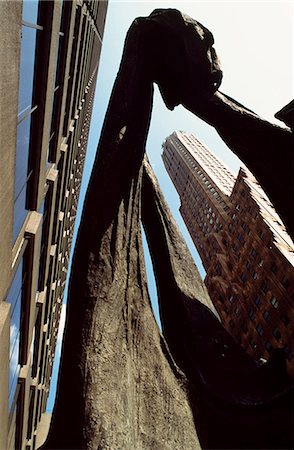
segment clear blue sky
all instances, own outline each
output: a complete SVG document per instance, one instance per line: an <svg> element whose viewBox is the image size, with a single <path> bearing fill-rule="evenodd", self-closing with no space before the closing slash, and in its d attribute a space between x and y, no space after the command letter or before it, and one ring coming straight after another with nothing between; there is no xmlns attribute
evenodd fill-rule
<svg viewBox="0 0 294 450"><path fill-rule="evenodd" d="M110 0L108 8L99 72L89 138L87 155L79 204L78 219L96 151L102 125L113 83L119 67L125 36L130 25L136 17L149 15L156 8L177 8L199 21L213 33L215 40L215 48L221 60L224 77L220 90L233 97L266 119L276 122L273 115L294 97L293 92L293 21L294 9L293 2L275 1L233 1L179 2L157 1L130 1ZM204 276L202 265L189 235L178 211L180 203L176 192L164 168L161 157L161 145L165 138L175 130L181 130L193 133L210 148L236 173L240 166L240 162L220 139L214 129L179 106L172 112L168 111L162 101L156 87L152 118L147 145L147 153L172 212L179 225L202 276ZM47 410L52 411L60 350L61 332L60 332L55 360L52 384ZM152 279L150 262L147 262L148 279L155 314L158 318L154 283ZM63 306L61 330L64 324L65 310Z"/></svg>

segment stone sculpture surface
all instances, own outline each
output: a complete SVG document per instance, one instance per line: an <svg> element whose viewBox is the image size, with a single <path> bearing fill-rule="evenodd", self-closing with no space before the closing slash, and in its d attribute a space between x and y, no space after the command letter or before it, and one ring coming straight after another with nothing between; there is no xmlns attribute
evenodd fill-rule
<svg viewBox="0 0 294 450"><path fill-rule="evenodd" d="M291 132L263 121L253 113L217 91L222 78L211 33L198 23L174 10L156 10L148 17L135 20L127 35L121 64L111 97L87 194L75 251L69 291L69 301L56 404L46 449L137 449L258 448L287 448L291 446L290 381L285 371L284 356L278 351L269 363L261 366L249 359L221 326L202 280L164 200L152 170L144 156L146 142L152 107L153 82L157 82L167 107L171 108L180 103L216 127L229 146L248 164L277 205L290 230L291 226L278 188L269 183L274 167L256 162L258 151L273 156L275 143L290 158ZM153 261L159 297L163 336L156 324L148 295L140 228L141 220L145 229ZM177 71L169 71L170 57L179 61Z"/></svg>

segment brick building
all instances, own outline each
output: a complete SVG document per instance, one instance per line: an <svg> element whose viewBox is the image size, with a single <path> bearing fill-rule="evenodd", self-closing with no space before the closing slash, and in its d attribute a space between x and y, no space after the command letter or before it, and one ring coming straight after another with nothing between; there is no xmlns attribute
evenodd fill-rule
<svg viewBox="0 0 294 450"><path fill-rule="evenodd" d="M212 300L219 313L225 327L241 346L253 357L258 360L262 358L267 360L273 349L277 347L284 347L286 353L289 372L294 376L294 246L273 206L253 175L246 168L241 168L237 177L209 150L192 135L184 132L175 132L163 143L163 162L179 194L181 202L180 211L206 270L205 282Z"/></svg>
<svg viewBox="0 0 294 450"><path fill-rule="evenodd" d="M85 156L107 8L107 1L60 0L50 1L25 0L0 2L0 50L0 90L1 94L0 115L1 162L0 169L0 332L0 449L33 449L39 445L44 423L59 322Z"/></svg>

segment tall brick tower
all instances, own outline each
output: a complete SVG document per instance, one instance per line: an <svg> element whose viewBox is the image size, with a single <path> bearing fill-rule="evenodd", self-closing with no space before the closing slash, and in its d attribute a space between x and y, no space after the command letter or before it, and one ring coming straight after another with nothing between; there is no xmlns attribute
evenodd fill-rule
<svg viewBox="0 0 294 450"><path fill-rule="evenodd" d="M179 194L181 202L180 211L206 270L205 284L226 328L239 343L256 359L267 359L274 348L283 347L286 353L289 372L294 376L294 308L294 245L269 199L253 175L246 168L241 168L237 177L208 149L191 134L183 132L173 132L163 144L163 162Z"/></svg>

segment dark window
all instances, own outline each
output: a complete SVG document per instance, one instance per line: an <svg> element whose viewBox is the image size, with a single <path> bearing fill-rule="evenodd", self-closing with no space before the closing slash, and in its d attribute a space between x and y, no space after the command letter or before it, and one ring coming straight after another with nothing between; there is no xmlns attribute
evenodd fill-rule
<svg viewBox="0 0 294 450"><path fill-rule="evenodd" d="M277 274L278 270L277 266L274 262L271 266L270 270L275 274Z"/></svg>
<svg viewBox="0 0 294 450"><path fill-rule="evenodd" d="M246 282L247 278L245 274L243 272L240 276L240 280L243 282Z"/></svg>
<svg viewBox="0 0 294 450"><path fill-rule="evenodd" d="M260 336L262 336L264 332L264 329L262 325L260 324L258 324L256 328L257 331Z"/></svg>
<svg viewBox="0 0 294 450"><path fill-rule="evenodd" d="M256 258L257 254L256 250L253 248L252 247L251 254L253 258Z"/></svg>
<svg viewBox="0 0 294 450"><path fill-rule="evenodd" d="M281 337L281 334L278 328L275 328L272 333L273 333L273 334L277 341L279 341Z"/></svg>
<svg viewBox="0 0 294 450"><path fill-rule="evenodd" d="M281 280L282 285L285 287L286 290L288 288L290 283L289 282L288 278L285 276L283 276L283 278Z"/></svg>
<svg viewBox="0 0 294 450"><path fill-rule="evenodd" d="M237 299L235 295L231 295L229 298L229 302L232 303L234 303Z"/></svg>
<svg viewBox="0 0 294 450"><path fill-rule="evenodd" d="M270 354L273 348L271 342L267 341L265 345L266 350L267 350Z"/></svg>
<svg viewBox="0 0 294 450"><path fill-rule="evenodd" d="M246 264L246 268L249 269L251 265L249 261L247 259L245 266Z"/></svg>
<svg viewBox="0 0 294 450"><path fill-rule="evenodd" d="M285 311L281 314L280 318L281 316L281 321L283 322L285 326L289 326L288 325L290 321L290 320L286 312Z"/></svg>
<svg viewBox="0 0 294 450"><path fill-rule="evenodd" d="M286 352L286 358L289 360L287 361L291 361L293 357L293 354L289 346L287 344L284 348L285 354Z"/></svg>
<svg viewBox="0 0 294 450"><path fill-rule="evenodd" d="M230 327L233 329L235 326L235 324L233 320L231 319L229 322Z"/></svg>
<svg viewBox="0 0 294 450"><path fill-rule="evenodd" d="M269 311L266 310L263 314L264 319L267 321L271 320L270 319L270 315Z"/></svg>
<svg viewBox="0 0 294 450"><path fill-rule="evenodd" d="M259 236L261 240L264 240L265 238L265 233L261 230L260 229Z"/></svg>
<svg viewBox="0 0 294 450"><path fill-rule="evenodd" d="M252 337L249 341L250 345L254 351L256 349L257 345L253 338Z"/></svg>
<svg viewBox="0 0 294 450"><path fill-rule="evenodd" d="M45 281L45 272L47 255L49 234L50 219L52 202L53 190L53 185L54 184L50 183L45 199L43 200L42 207L43 210L41 211L43 215L42 234L41 241L40 253L39 262L40 260L39 267L39 271L38 290L43 290Z"/></svg>
<svg viewBox="0 0 294 450"><path fill-rule="evenodd" d="M243 322L241 326L242 329L244 333L247 333L248 332L248 328L245 322Z"/></svg>
<svg viewBox="0 0 294 450"><path fill-rule="evenodd" d="M275 309L277 309L279 305L279 302L275 296L272 296L270 301L272 305Z"/></svg>
<svg viewBox="0 0 294 450"><path fill-rule="evenodd" d="M255 316L255 313L253 309L251 307L248 312L248 315L251 320L254 320Z"/></svg>
<svg viewBox="0 0 294 450"><path fill-rule="evenodd" d="M257 278L257 272L253 270L252 275L252 277L255 281Z"/></svg>
<svg viewBox="0 0 294 450"><path fill-rule="evenodd" d="M240 308L238 307L236 307L234 313L235 311L235 314L238 318L240 315Z"/></svg>
<svg viewBox="0 0 294 450"><path fill-rule="evenodd" d="M261 286L261 288L260 288L263 293L267 293L269 289L269 288L266 282L264 281Z"/></svg>
<svg viewBox="0 0 294 450"><path fill-rule="evenodd" d="M259 308L262 302L261 303L261 299L259 295L257 295L254 301L254 302L258 308Z"/></svg>

